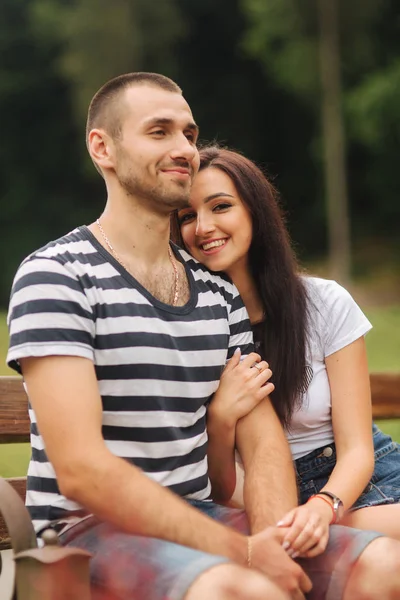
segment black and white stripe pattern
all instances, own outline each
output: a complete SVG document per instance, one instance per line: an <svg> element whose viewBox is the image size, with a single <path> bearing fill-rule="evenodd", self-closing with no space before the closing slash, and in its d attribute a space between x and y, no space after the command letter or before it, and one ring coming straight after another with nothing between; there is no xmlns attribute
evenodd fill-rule
<svg viewBox="0 0 400 600"><path fill-rule="evenodd" d="M14 281L9 312L10 344L7 362L19 371L19 359L30 356L67 355L86 357L94 362L103 404L103 436L110 451L142 468L152 478L182 496L206 500L210 493L207 464L206 402L217 388L222 369L237 346L245 353L252 350L250 323L236 288L224 278L211 274L184 251L174 248L176 255L185 265L191 289L190 301L183 307L173 307L156 300L102 247L86 227L81 227L34 253L21 264ZM50 520L68 517L81 507L60 495L53 468L47 458L34 413L30 409L32 455L28 475L27 505L38 529Z"/></svg>

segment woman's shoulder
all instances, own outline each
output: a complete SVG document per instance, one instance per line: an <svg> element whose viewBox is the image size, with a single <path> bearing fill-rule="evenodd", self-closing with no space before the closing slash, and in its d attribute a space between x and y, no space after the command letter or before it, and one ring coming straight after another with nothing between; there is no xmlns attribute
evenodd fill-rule
<svg viewBox="0 0 400 600"><path fill-rule="evenodd" d="M335 281L316 277L305 277L304 279L308 295L309 305L309 321L317 334L319 339L323 341L324 355L326 356L341 348L367 333L372 326L350 293L342 286Z"/></svg>
<svg viewBox="0 0 400 600"><path fill-rule="evenodd" d="M334 292L340 293L344 292L348 293L347 290L336 281L334 280L308 275L302 275L301 277L307 288L310 290L320 294L328 294Z"/></svg>
<svg viewBox="0 0 400 600"><path fill-rule="evenodd" d="M354 299L348 291L336 281L308 275L306 276L302 276L310 302L310 308L313 306L324 313L324 308L332 308L338 305L343 309L343 305L355 303Z"/></svg>

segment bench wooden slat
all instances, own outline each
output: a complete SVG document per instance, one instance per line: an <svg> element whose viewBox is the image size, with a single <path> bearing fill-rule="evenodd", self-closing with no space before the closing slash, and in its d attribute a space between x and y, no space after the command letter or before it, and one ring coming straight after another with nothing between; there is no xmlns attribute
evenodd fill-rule
<svg viewBox="0 0 400 600"><path fill-rule="evenodd" d="M4 376L0 378L0 443L23 442L29 442L29 419L27 411L28 402L20 377ZM400 373L372 373L370 377L371 385L373 412L374 418L400 418Z"/></svg>
<svg viewBox="0 0 400 600"><path fill-rule="evenodd" d="M373 410L374 418L381 418L385 419L400 418L400 373L374 373L370 375Z"/></svg>
<svg viewBox="0 0 400 600"><path fill-rule="evenodd" d="M0 443L6 443L29 442L29 428L28 403L26 394L20 377L10 377L4 376L0 378Z"/></svg>

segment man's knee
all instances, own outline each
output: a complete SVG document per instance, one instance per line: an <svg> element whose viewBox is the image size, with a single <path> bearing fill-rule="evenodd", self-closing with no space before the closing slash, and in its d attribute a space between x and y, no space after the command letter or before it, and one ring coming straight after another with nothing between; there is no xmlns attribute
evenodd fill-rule
<svg viewBox="0 0 400 600"><path fill-rule="evenodd" d="M361 555L356 564L349 579L344 600L351 600L355 598L362 600L398 600L400 597L400 542L391 538L382 537L375 540L369 544Z"/></svg>
<svg viewBox="0 0 400 600"><path fill-rule="evenodd" d="M214 567L205 572L196 579L185 596L185 600L217 600L289 600L289 596L263 575L261 573L233 564L223 564Z"/></svg>

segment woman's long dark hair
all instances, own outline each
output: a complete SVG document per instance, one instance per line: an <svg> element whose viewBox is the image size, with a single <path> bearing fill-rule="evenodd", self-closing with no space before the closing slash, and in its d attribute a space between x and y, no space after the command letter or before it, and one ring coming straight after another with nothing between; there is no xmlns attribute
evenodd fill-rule
<svg viewBox="0 0 400 600"><path fill-rule="evenodd" d="M265 313L263 334L264 358L268 361L273 372L273 381L276 388L271 397L274 407L283 425L289 427L292 414L301 399L301 393L306 387L306 355L308 312L308 295L303 281L300 276L296 257L292 248L289 236L279 204L277 191L257 166L241 154L215 145L203 147L200 151L200 171L211 167L222 171L230 177L241 199L250 211L252 218L253 235L249 253L249 263ZM173 235L178 243L185 247L176 220L172 228Z"/></svg>

